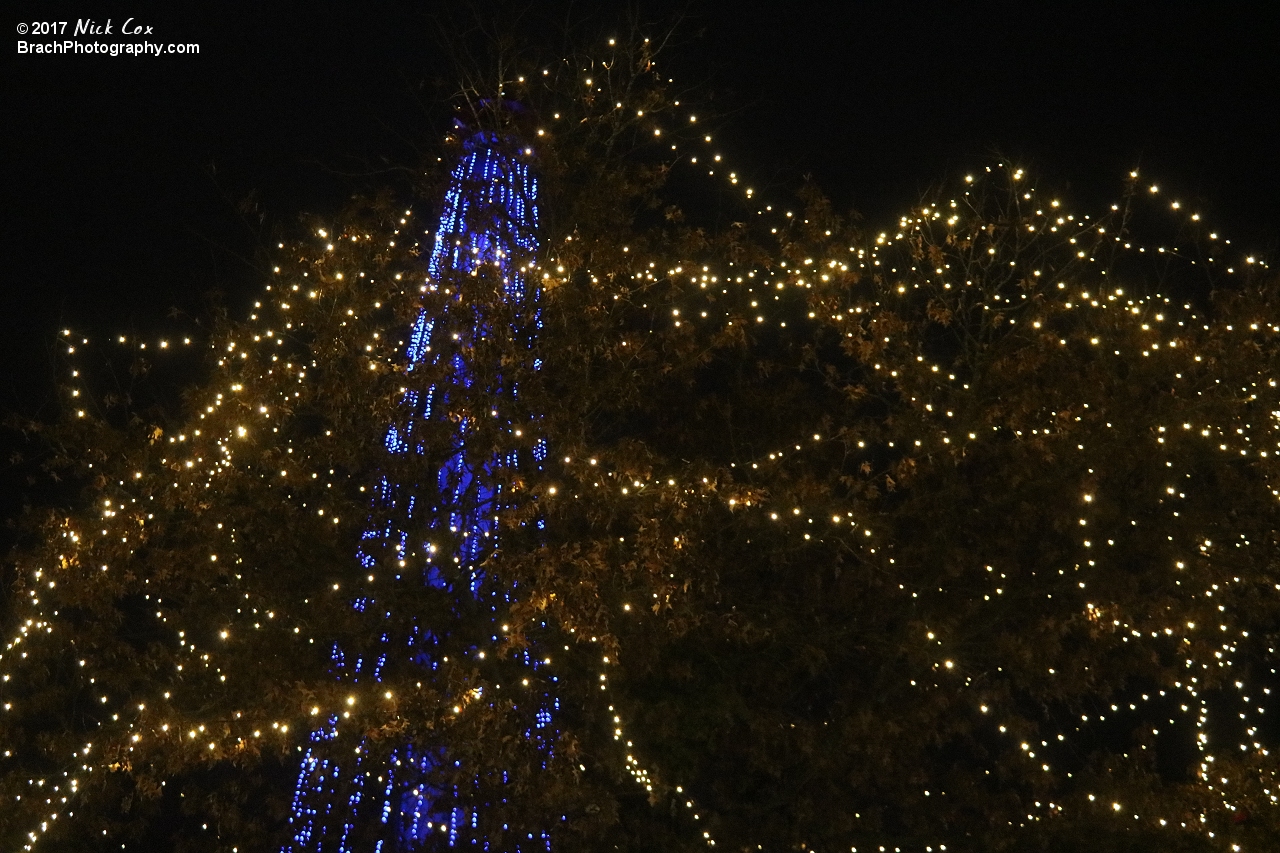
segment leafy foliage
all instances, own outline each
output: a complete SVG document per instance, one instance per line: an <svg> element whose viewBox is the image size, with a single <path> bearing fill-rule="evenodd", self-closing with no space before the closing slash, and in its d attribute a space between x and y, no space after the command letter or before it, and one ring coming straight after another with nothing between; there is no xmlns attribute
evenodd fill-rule
<svg viewBox="0 0 1280 853"><path fill-rule="evenodd" d="M497 454L546 438L552 451L543 471L510 473L500 546L485 565L491 582L519 591L501 621L434 587L396 581L393 555L366 577L352 557L379 473L429 489L453 438L447 425L421 426L425 456L389 456L380 440L405 394L442 378L400 369L404 332L420 306L457 329L503 310L497 283L483 276L424 287L419 239L428 218L375 198L284 247L264 298L248 321L221 318L207 340L205 373L173 420L94 408L91 382L68 389L66 418L46 431L56 473L80 486L77 500L34 516L14 557L18 580L8 618L0 733L5 846L50 849L264 850L279 842L296 755L318 719L344 714L344 747L445 744L457 763L440 782L493 805L480 814L495 850L512 848L523 829L553 827L558 849L845 849L1265 849L1280 837L1274 756L1280 549L1275 521L1280 484L1280 293L1273 275L1194 232L1164 244L1137 240L1143 222L1173 222L1136 191L1101 219L1071 217L1003 165L931 198L878 238L859 233L808 187L797 215L776 213L694 163L714 155L709 138L691 137L643 42L602 62L516 68L500 93L528 106L517 113L474 95L468 116L535 145L546 201L540 370L524 363L518 341L490 335L467 356L521 386L517 413L486 420L487 399L461 389L450 405ZM438 670L394 660L376 691L335 681L328 653L410 633L416 623L449 625ZM556 760L544 771L529 741L529 689L561 698ZM674 195L713 202L721 219L668 204ZM375 592L387 616L364 617L350 601ZM517 662L527 651L554 659L536 678Z"/></svg>

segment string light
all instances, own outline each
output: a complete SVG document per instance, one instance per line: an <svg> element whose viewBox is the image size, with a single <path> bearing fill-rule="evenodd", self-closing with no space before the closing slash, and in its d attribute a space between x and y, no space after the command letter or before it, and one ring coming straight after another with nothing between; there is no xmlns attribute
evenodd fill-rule
<svg viewBox="0 0 1280 853"><path fill-rule="evenodd" d="M928 201L871 240L836 246L808 214L756 206L761 231L807 247L798 256L782 245L768 264L672 256L638 242L624 250L630 279L548 244L535 263L536 193L526 161L488 139L478 139L463 160L430 247L427 276L406 268L376 283L347 263L348 253L410 247L408 210L388 234L319 227L314 260L280 268L239 337L211 341L222 372L183 431L156 430L130 479L111 484L92 514L65 517L52 538L62 556L31 571L18 629L3 651L4 685L22 669L27 649L75 630L58 617L66 589L126 590L123 567L160 522L150 508L159 490L200 497L218 489L238 470L263 471L264 489L292 490L308 517L362 537L357 568L326 588L354 612L375 613L397 578L464 578L478 595L509 504L471 476L486 468L495 483L518 471L559 502L607 501L645 516L662 501L729 513L743 527L758 523L799 548L839 545L882 573L908 602L1007 614L1010 601L1052 600L1051 612L1088 627L1099 649L1124 648L1177 657L1185 678L1085 712L1049 732L1007 695L983 686L992 657L938 624L916 632L900 681L918 697L948 696L981 716L981 730L1056 793L1027 805L1026 824L1089 814L1214 834L1214 809L1240 814L1243 801L1276 804L1276 785L1266 725L1275 673L1244 674L1246 657L1275 654L1250 627L1249 598L1278 592L1231 565L1254 564L1269 546L1246 522L1221 518L1202 529L1183 528L1215 494L1187 459L1253 467L1274 499L1280 413L1272 362L1246 353L1276 351L1275 316L1212 315L1166 295L1143 295L1118 272L1115 258L1160 257L1237 280L1268 265L1210 232L1215 254L1137 240L1118 209L1097 218L1070 214L1057 199L1042 203L1024 171L999 165L964 178L965 192ZM408 512L414 493L388 475L362 487L371 520L344 527L336 510L356 480L301 453L282 436L296 405L319 386L325 369L301 355L292 336L312 321L303 306L330 300L335 328L344 329L372 388L402 388L384 442L389 468L429 452L415 442L445 410L445 387L481 375L479 365L448 376L450 355L484 344L479 325L420 310L397 359L380 304L339 295L378 285L388 300L409 294L462 307L465 275L503 280L507 303L536 313L537 284L558 289L583 276L652 324L619 330L610 350L640 363L670 343L757 340L765 334L826 335L849 344L874 384L901 400L899 425L841 430L801 423L769 447L736 452L719 465L638 466L614 447L575 447L562 466L543 465L540 422L515 421L517 389L499 384L492 416L515 456L454 452L439 469L462 510L422 541L374 518ZM332 648L333 689L287 720L245 709L215 722L185 697L244 676L226 662L245 637L269 636L295 650L326 643L324 631L236 574L249 548L242 528L219 525L198 561L225 576L236 617L211 628L162 595L143 599L157 623L176 633L171 683L185 695L135 697L96 659L78 664L102 711L94 735L60 757L67 770L23 782L46 796L45 828L71 816L66 798L121 756L187 748L221 761L265 737L303 737L292 844L301 849L341 849L360 814L404 818L408 838L467 840L474 813L425 787L443 756L404 747L390 753L404 773L395 776L362 757L376 745L359 738L351 755L329 756L325 747L400 696L378 688L379 649ZM1070 492L1073 525L1057 576L1029 577L1017 564L992 558L958 569L971 588L926 587L906 567L913 542L870 502L849 494L785 488L786 475L820 467L832 449L871 466L866 481L885 491L910 487L884 461L958 460L1010 446L1051 455L1080 476ZM1110 358L1188 404L1128 417L1108 409L1105 387L1065 403L990 416L976 410L992 401L982 378L923 346L925 321L944 328L965 310L981 330L1040 346L1042 369L1077 370ZM1173 815L1114 791L1076 786L1063 756L1113 722L1157 719L1151 738L1180 737L1183 719L1193 728L1200 813ZM1109 584L1126 566L1121 553L1136 536L1170 568L1169 612L1142 612ZM1108 478L1107 468L1124 448L1167 463L1159 478L1133 493ZM500 238L468 221L461 184L474 184L517 225ZM609 705L628 773L648 791L667 790L654 763L646 762ZM755 197L704 134L700 142L705 171L744 205ZM1028 206L1004 229L982 207L982 196L1003 179ZM459 719L491 707L499 688L469 683L448 698ZM387 649L432 672L450 659L422 637ZM1048 655L1034 666L1037 687L1077 677ZM660 613L679 600L683 575L645 592ZM648 106L633 116L666 145L683 121L662 129ZM527 666L507 690L551 680L550 663ZM1137 500L1169 541L1134 533ZM454 651L469 661L498 660L500 641ZM931 781L920 793L933 804L956 794ZM547 722L553 732L554 692L536 688ZM650 610L634 598L615 606L631 620ZM1188 223L1201 221L1175 201L1161 210ZM506 621L514 601L506 591L490 616ZM597 92L608 80L594 67L581 86ZM90 343L64 330L68 357ZM148 341L120 336L118 346L146 351ZM78 403L90 397L77 374L70 393ZM170 336L151 341L151 351L179 349ZM697 545L674 535L669 556ZM356 801L329 771L364 791ZM1220 735L1229 704L1236 734ZM701 823L703 810L682 797L683 808ZM465 428L450 426L457 447L467 445ZM321 803L344 816L321 820ZM602 667L598 689L613 691ZM623 536L618 554L638 546Z"/></svg>

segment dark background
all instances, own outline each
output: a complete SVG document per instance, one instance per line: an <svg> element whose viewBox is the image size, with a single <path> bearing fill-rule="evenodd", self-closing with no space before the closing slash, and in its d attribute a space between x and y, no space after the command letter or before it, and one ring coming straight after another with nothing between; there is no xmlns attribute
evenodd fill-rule
<svg viewBox="0 0 1280 853"><path fill-rule="evenodd" d="M451 68L439 50L441 22L460 20L457 4L322 3L150 11L118 0L86 0L77 4L28 3L11 13L10 34L18 21L135 18L155 28L151 41L200 43L199 56L134 57L16 56L16 35L4 84L6 224L0 298L0 408L49 412L54 371L50 340L63 324L99 335L156 332L173 306L198 314L209 290L220 288L233 315L241 315L262 281L250 262L260 241L294 225L300 212L334 212L354 188L401 180L445 129L439 94ZM659 22L684 12L666 70L682 84L705 86L722 117L719 138L738 169L767 201L788 202L803 175L810 174L843 209L857 208L871 227L887 226L931 183L994 160L998 150L1087 208L1114 199L1134 165L1245 248L1274 251L1280 231L1278 28L1271 1L1242 5L1173 3L1149 7L1038 2L1003 4L877 2L741 4L652 2L638 15ZM522 7L528 29L552 31L566 13L602 25L616 10L588 4L530 3Z"/></svg>

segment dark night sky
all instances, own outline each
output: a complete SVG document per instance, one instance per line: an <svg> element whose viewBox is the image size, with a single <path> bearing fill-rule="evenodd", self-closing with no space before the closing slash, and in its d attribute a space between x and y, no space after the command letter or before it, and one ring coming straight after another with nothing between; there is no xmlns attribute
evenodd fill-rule
<svg viewBox="0 0 1280 853"><path fill-rule="evenodd" d="M1171 3L1147 11L1074 3L947 4L902 2L776 3L750 10L705 0L691 3L669 70L682 83L706 82L728 119L719 139L754 185L784 202L802 174L811 174L842 208L857 207L873 225L888 222L942 176L989 163L994 148L1020 160L1084 203L1111 199L1134 164L1251 248L1274 249L1280 233L1277 151L1280 30L1264 1L1246 5ZM235 209L250 192L269 223L291 224L301 211L333 211L352 188L372 179L348 175L412 163L444 128L423 82L446 72L431 35L437 4L350 3L252 9L136 11L127 4L94 2L75 6L28 2L15 21L137 18L155 28L154 41L199 42L200 56L135 57L16 56L3 83L7 132L5 271L0 287L1 407L34 408L47 392L51 370L47 342L61 322L102 334L154 328L171 306L197 308L210 287L222 288L233 311L241 310L257 285L238 255L253 251L254 237ZM527 15L548 17L548 4L531 3ZM655 19L674 7L668 2L649 5Z"/></svg>

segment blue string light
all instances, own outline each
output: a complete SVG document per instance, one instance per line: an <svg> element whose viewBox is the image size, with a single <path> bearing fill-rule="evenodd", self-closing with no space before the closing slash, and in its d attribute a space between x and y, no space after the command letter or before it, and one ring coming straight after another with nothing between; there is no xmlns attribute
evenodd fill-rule
<svg viewBox="0 0 1280 853"><path fill-rule="evenodd" d="M395 749L387 763L366 767L367 743L362 741L353 760L335 761L324 747L338 736L339 717L332 716L312 733L300 765L290 819L293 835L281 853L353 853L357 837L379 853L387 842L395 850L455 847L467 842L488 851L490 841L479 837L479 810L439 804L445 792L431 783L445 759L444 750L405 744ZM467 584L471 597L480 600L484 575L479 566L497 545L497 515L503 504L499 473L525 464L540 467L548 452L545 440L536 441L528 460L519 451L494 456L469 450L468 440L474 429L465 418L453 425L452 453L435 474L441 505L426 513L413 483L399 483L380 476L373 498L369 525L362 534L356 555L361 568L387 567L388 556L398 567L418 547L428 560L422 579L429 586L452 592L451 576ZM442 283L457 282L486 270L502 281L502 301L513 310L512 338L530 348L541 322L537 281L527 281L519 259L531 260L537 249L537 182L528 165L494 133L478 132L465 142L464 155L451 174L427 268L427 288L437 292ZM405 354L407 372L427 365L445 369L446 379L404 396L406 419L387 428L384 445L391 455L424 454L428 449L414 437L416 425L447 416L451 395L480 391L493 400L516 398L518 389L499 378L489 387L476 388L478 371L461 355L492 330L482 311L462 315L476 318L452 356L443 356L450 348L432 348L432 337L442 325L423 308L411 328ZM330 655L335 676L350 683L380 682L388 654L408 654L411 661L431 671L439 667L434 651L441 636L434 629L414 624L406 647L391 644L387 633L375 655L351 655L335 644ZM535 714L537 732L526 735L550 756L551 708L542 707ZM428 538L444 526L459 545L453 554L440 554ZM452 310L467 311L465 287L452 291ZM373 600L363 596L352 602L357 612L377 614ZM539 850L550 850L550 838L544 831L534 841ZM525 652L524 664L538 668ZM558 699L543 701L558 709ZM509 602L509 592L495 596Z"/></svg>

